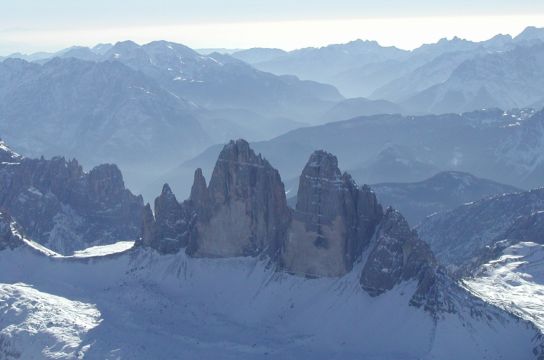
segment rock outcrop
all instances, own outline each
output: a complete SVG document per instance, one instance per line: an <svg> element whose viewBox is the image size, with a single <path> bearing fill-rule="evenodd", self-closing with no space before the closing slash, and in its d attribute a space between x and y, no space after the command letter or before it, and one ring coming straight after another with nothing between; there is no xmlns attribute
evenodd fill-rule
<svg viewBox="0 0 544 360"><path fill-rule="evenodd" d="M7 249L13 249L17 247L21 244L21 240L18 234L14 232L13 227L15 224L12 218L6 212L2 211L0 214L0 251Z"/></svg>
<svg viewBox="0 0 544 360"><path fill-rule="evenodd" d="M195 171L194 182L189 200L180 204L166 184L160 197L156 198L154 220L148 208L143 229L142 242L163 253L177 252L180 248L186 248L187 252L196 257L228 257L266 254L274 258L278 253L286 236L291 214L286 202L284 187L278 172L264 159L253 152L245 140L237 140L226 145L219 156L208 187L200 168Z"/></svg>
<svg viewBox="0 0 544 360"><path fill-rule="evenodd" d="M283 243L290 219L290 212L287 205L284 187L279 174L265 159L253 152L245 140L237 140L226 145L220 154L207 189L201 172L197 170L190 200L198 215L197 226L197 234L194 249L194 256L221 257L254 255L265 253L275 256Z"/></svg>
<svg viewBox="0 0 544 360"><path fill-rule="evenodd" d="M433 255L428 245L417 237L417 233L409 227L408 223L399 212L389 208L386 212L377 231L362 271L360 281L363 288L372 296L377 296L391 289L396 285L403 281L414 279L427 282L437 265Z"/></svg>
<svg viewBox="0 0 544 360"><path fill-rule="evenodd" d="M383 212L370 188L359 189L349 174L340 172L336 157L324 151L317 151L312 154L301 175L297 198L297 202L288 238L282 253L282 265L287 271L306 276L340 276L350 271L354 262L368 243Z"/></svg>
<svg viewBox="0 0 544 360"><path fill-rule="evenodd" d="M90 246L112 243L122 240L136 239L139 235L143 205L143 199L134 195L125 188L121 173L115 165L99 165L86 174L76 160L68 161L60 157L49 159L29 159L13 155L9 157L17 161L1 162L0 167L0 208L6 209L31 239L59 253L67 255ZM8 153L5 146L0 151L4 155Z"/></svg>
<svg viewBox="0 0 544 360"><path fill-rule="evenodd" d="M389 209L385 214L374 193L368 186L358 187L349 174L339 171L337 157L324 151L317 151L312 154L302 173L294 213L288 208L283 184L277 171L264 159L252 151L246 141L238 140L225 146L218 159L208 186L200 169L196 170L190 198L182 203L178 202L167 184L155 202L155 215L149 205L145 208L141 243L164 253L175 253L184 248L189 255L197 257L226 257L267 255L279 270L307 277L339 277L351 271L357 261L361 261L360 285L373 297L392 289L402 281L413 280L419 283L412 303L418 306L436 303L435 275L437 268L435 259L427 244L421 241L399 212Z"/></svg>
<svg viewBox="0 0 544 360"><path fill-rule="evenodd" d="M164 254L175 253L188 246L191 242L194 236L196 215L194 211L194 208L190 202L179 203L167 183L163 188L160 196L155 199L154 209L156 209L154 215L149 204L145 206L143 218L142 241L144 245L155 249Z"/></svg>

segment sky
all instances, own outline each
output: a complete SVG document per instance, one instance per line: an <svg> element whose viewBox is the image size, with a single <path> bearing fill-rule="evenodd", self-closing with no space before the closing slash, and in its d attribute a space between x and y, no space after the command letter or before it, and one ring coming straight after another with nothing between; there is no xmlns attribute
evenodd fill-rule
<svg viewBox="0 0 544 360"><path fill-rule="evenodd" d="M129 39L141 43L161 39L183 43L194 48L229 48L276 47L288 50L310 46L322 46L332 43L342 43L356 39L375 40L384 45L410 49L448 37L457 36L472 40L485 40L499 33L516 35L529 25L544 27L544 0L300 0L176 0L116 0L0 0L0 56L16 52L54 51L73 45L89 46Z"/></svg>

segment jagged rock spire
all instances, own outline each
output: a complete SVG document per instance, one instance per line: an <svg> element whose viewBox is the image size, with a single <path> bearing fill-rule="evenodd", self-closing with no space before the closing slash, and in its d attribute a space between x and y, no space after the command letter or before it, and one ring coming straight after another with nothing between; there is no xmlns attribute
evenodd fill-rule
<svg viewBox="0 0 544 360"><path fill-rule="evenodd" d="M232 256L253 255L265 252L275 255L283 242L290 217L285 195L284 187L278 172L260 155L256 155L245 140L232 141L223 148L216 163L207 191L204 190L205 182L201 173L197 170L191 198L198 215L198 234L195 246L195 256L227 257Z"/></svg>
<svg viewBox="0 0 544 360"><path fill-rule="evenodd" d="M285 191L278 172L264 159L253 152L245 140L236 140L226 145L218 158L208 187L200 169L196 169L190 199L180 205L167 184L155 202L155 220L148 205L144 215L144 234L142 242L164 253L176 252L185 247L190 255L200 257L225 257L267 255L283 270L300 275L316 277L332 277L341 276L352 270L354 263L359 259L363 261L359 284L371 295L375 296L391 289L404 280L417 279L419 284L413 303L417 305L428 304L428 295L433 291L436 263L428 246L417 237L401 214L390 208L385 214L369 186L358 187L349 174L340 172L337 157L320 149L312 154L301 175L295 211L291 213L286 203Z"/></svg>
<svg viewBox="0 0 544 360"><path fill-rule="evenodd" d="M200 168L198 168L194 174L194 179L193 184L191 189L190 200L193 206L197 209L199 209L201 218L208 218L208 214L210 205L210 198L207 186L206 181Z"/></svg>
<svg viewBox="0 0 544 360"><path fill-rule="evenodd" d="M372 296L377 296L389 290L402 281L413 279L422 280L428 276L428 271L436 267L436 262L429 246L418 238L416 231L411 229L404 217L397 211L390 207L386 212L379 226L362 271L360 281L363 288Z"/></svg>
<svg viewBox="0 0 544 360"><path fill-rule="evenodd" d="M351 270L354 261L359 257L364 246L369 240L382 212L373 193L368 189L359 190L350 175L346 173L342 174L338 166L337 157L320 149L311 155L300 177L296 208L288 240L284 248L282 259L283 265L288 271L309 276L340 276ZM359 209L358 201L366 208Z"/></svg>

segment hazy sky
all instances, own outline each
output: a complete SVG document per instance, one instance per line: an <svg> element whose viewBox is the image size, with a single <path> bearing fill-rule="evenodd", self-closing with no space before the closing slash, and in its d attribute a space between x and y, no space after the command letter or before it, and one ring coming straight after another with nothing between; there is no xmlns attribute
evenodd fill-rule
<svg viewBox="0 0 544 360"><path fill-rule="evenodd" d="M258 46L289 49L349 41L358 38L376 40L385 45L393 45L408 49L446 37L458 36L474 40L482 40L501 32L515 35L529 25L544 27L544 0L301 0L195 0L191 1L157 0L150 1L138 0L125 1L101 0L0 0L0 55L17 51L28 52L59 49L72 45L85 45L129 39L142 43L159 39L181 42L195 48L213 47L242 48Z"/></svg>

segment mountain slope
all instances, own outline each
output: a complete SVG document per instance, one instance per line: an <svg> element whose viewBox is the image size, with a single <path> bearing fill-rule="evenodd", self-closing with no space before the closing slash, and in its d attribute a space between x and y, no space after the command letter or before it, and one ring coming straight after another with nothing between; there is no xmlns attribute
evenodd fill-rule
<svg viewBox="0 0 544 360"><path fill-rule="evenodd" d="M422 238L429 243L439 260L453 268L469 264L474 260L478 260L480 253L487 246L493 246L496 241L504 239L503 235L513 226L520 217L527 216L535 212L544 210L544 187L527 192L500 195L464 205L453 210L431 216L420 224L417 229Z"/></svg>
<svg viewBox="0 0 544 360"><path fill-rule="evenodd" d="M457 67L446 81L433 86L406 100L402 105L413 112L431 112L436 113L468 111L478 109L497 107L510 108L520 108L530 106L535 102L540 100L544 95L540 86L544 78L544 74L539 66L544 58L544 44L539 44L528 47L519 47L506 52L499 52L475 57L464 62Z"/></svg>
<svg viewBox="0 0 544 360"><path fill-rule="evenodd" d="M128 40L114 45L102 58L102 60L113 60L122 62L132 68L142 72L159 82L162 86L179 96L194 102L203 107L212 109L229 108L242 108L262 113L279 115L309 122L314 115L334 102L343 98L334 87L310 81L301 81L293 76L278 76L257 70L249 65L231 56L217 53L204 56L183 45L162 41L156 41L140 46Z"/></svg>
<svg viewBox="0 0 544 360"><path fill-rule="evenodd" d="M304 358L328 359L340 355L344 359L463 359L532 359L539 355L541 344L539 333L531 324L478 299L456 284L438 267L430 250L410 228L400 213L391 209L383 210L368 187L358 188L348 174L339 172L337 158L320 150L312 155L302 173L297 206L293 215L287 207L279 173L261 156L256 155L245 141L239 140L224 146L208 187L199 169L195 173L195 182L189 199L179 204L167 185L155 203L155 214L147 205L142 227L142 236L131 249L120 245L89 249L70 256L63 256L36 244L18 231L18 224L0 212L0 295L6 316L0 320L0 354L7 358L124 358L137 359L160 358L295 359Z"/></svg>
<svg viewBox="0 0 544 360"><path fill-rule="evenodd" d="M165 255L142 249L128 253L85 260L52 259L23 247L9 251L0 251L0 278L2 298L5 304L18 303L19 317L2 318L0 353L47 357L49 349L57 349L56 358L70 358L74 351L89 359L118 357L135 359L189 357L235 359L297 359L310 356L317 359L329 359L341 353L343 359L375 358L380 359L458 358L533 359L532 349L539 345L535 338L536 331L529 325L474 299L468 304L466 295L455 297L456 311L444 314L435 320L423 310L407 306L407 294L413 290L413 285L407 284L377 298L372 298L365 294L353 277L355 271L339 279L308 279L275 272L256 258L202 259L190 258L183 254ZM28 341L28 323L36 330L32 342ZM41 310L32 307L37 300Z"/></svg>
<svg viewBox="0 0 544 360"><path fill-rule="evenodd" d="M28 156L48 156L63 155L80 159L87 167L106 162L119 163L123 169L141 168L153 165L162 166L169 161L193 154L204 148L210 141L195 115L195 106L165 91L152 80L118 62L87 62L75 59L62 59L56 58L42 65L10 59L0 63L0 131L4 139Z"/></svg>
<svg viewBox="0 0 544 360"><path fill-rule="evenodd" d="M407 219L411 224L415 225L431 214L455 208L465 203L476 201L486 197L499 194L519 192L520 190L514 187L479 178L467 173L457 172L443 172L423 181L414 183L383 183L371 185L382 203L393 206L406 215Z"/></svg>

